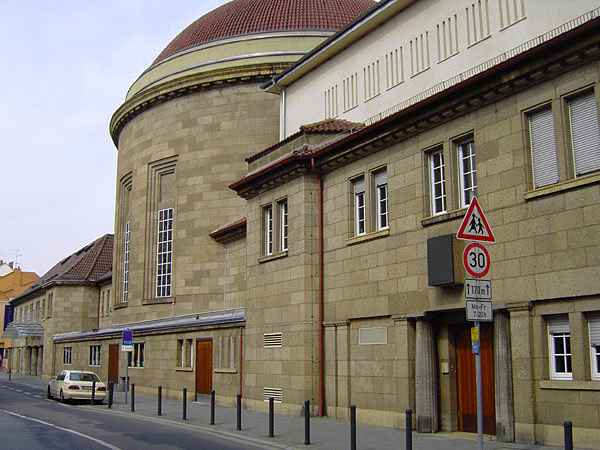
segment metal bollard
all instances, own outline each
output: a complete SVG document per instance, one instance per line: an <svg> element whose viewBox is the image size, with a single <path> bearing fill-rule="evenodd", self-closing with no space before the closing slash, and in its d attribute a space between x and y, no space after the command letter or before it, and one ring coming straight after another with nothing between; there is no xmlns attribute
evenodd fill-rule
<svg viewBox="0 0 600 450"><path fill-rule="evenodd" d="M109 382L108 401L108 407L109 409L112 408L113 399L114 387L114 382L110 381L112 382Z"/></svg>
<svg viewBox="0 0 600 450"><path fill-rule="evenodd" d="M350 444L351 450L356 450L356 406L351 404L350 409Z"/></svg>
<svg viewBox="0 0 600 450"><path fill-rule="evenodd" d="M91 405L93 406L95 402L96 383L95 379L92 383L92 388Z"/></svg>
<svg viewBox="0 0 600 450"><path fill-rule="evenodd" d="M406 450L412 450L412 411L411 409L407 409L405 410L406 418L405 434L406 438Z"/></svg>
<svg viewBox="0 0 600 450"><path fill-rule="evenodd" d="M9 373L8 371L9 375L9 381L11 381L11 376L12 370L13 369L9 368Z"/></svg>
<svg viewBox="0 0 600 450"><path fill-rule="evenodd" d="M269 437L274 437L274 398L269 396Z"/></svg>
<svg viewBox="0 0 600 450"><path fill-rule="evenodd" d="M215 390L211 390L211 395L210 400L211 398L210 415L210 425L214 425L215 423Z"/></svg>
<svg viewBox="0 0 600 450"><path fill-rule="evenodd" d="M162 386L158 386L158 406L157 415L162 415Z"/></svg>
<svg viewBox="0 0 600 450"><path fill-rule="evenodd" d="M305 400L304 405L305 427L305 440L304 445L311 445L310 438L310 402L309 400Z"/></svg>
<svg viewBox="0 0 600 450"><path fill-rule="evenodd" d="M572 424L573 423L569 421L565 421L564 424L564 449L567 450L573 450Z"/></svg>
<svg viewBox="0 0 600 450"><path fill-rule="evenodd" d="M238 431L242 429L241 424L241 406L242 394L237 394L237 428L236 428Z"/></svg>
<svg viewBox="0 0 600 450"><path fill-rule="evenodd" d="M183 420L187 420L187 388L183 388Z"/></svg>
<svg viewBox="0 0 600 450"><path fill-rule="evenodd" d="M131 384L131 411L134 412L135 410L135 384Z"/></svg>

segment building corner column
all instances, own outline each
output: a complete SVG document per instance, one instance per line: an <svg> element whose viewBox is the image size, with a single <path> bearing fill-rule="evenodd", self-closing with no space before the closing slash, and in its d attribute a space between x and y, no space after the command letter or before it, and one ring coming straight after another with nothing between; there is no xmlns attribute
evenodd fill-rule
<svg viewBox="0 0 600 450"><path fill-rule="evenodd" d="M497 441L504 442L514 442L515 438L514 421L514 405L511 350L510 329L509 319L507 314L503 312L495 312L494 317L494 365L496 424L496 433Z"/></svg>

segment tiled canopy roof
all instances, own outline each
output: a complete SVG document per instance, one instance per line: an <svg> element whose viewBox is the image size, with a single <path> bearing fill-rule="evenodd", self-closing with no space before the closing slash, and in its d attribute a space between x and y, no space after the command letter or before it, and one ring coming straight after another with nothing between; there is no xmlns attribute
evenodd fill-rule
<svg viewBox="0 0 600 450"><path fill-rule="evenodd" d="M55 265L34 284L26 291L17 298L28 295L31 292L40 288L47 283L54 281L69 281L92 282L100 280L105 275L112 270L113 242L114 235L110 234L105 235L72 254Z"/></svg>
<svg viewBox="0 0 600 450"><path fill-rule="evenodd" d="M198 19L181 32L160 54L154 62L160 61L182 50L210 41L253 33L272 31L317 30L337 31L358 17L368 9L376 4L373 0L234 0L219 7Z"/></svg>

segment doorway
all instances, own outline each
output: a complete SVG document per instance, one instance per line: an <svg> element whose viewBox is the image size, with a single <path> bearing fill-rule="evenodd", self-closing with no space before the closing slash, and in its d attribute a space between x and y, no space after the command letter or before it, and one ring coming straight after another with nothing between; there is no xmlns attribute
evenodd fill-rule
<svg viewBox="0 0 600 450"><path fill-rule="evenodd" d="M196 339L196 394L210 394L212 389L212 338Z"/></svg>
<svg viewBox="0 0 600 450"><path fill-rule="evenodd" d="M110 344L109 347L108 377L108 382L112 382L117 384L119 380L119 344Z"/></svg>
<svg viewBox="0 0 600 450"><path fill-rule="evenodd" d="M472 352L471 339L471 326L465 326L456 328L457 362L458 406L458 425L460 431L477 433L477 406L476 383L476 371L475 356ZM487 323L480 323L480 346L482 381L482 400L483 434L496 435L495 399L493 340L493 330L491 325Z"/></svg>

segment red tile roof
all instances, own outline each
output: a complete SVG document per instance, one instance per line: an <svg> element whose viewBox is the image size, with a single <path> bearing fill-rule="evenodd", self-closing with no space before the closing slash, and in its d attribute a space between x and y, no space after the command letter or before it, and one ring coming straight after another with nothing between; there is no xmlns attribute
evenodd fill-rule
<svg viewBox="0 0 600 450"><path fill-rule="evenodd" d="M103 279L106 274L112 270L112 264L114 236L110 233L105 235L72 254L55 265L34 284L26 291L21 295L27 295L32 291L38 289L48 282L55 281L69 281L92 282Z"/></svg>
<svg viewBox="0 0 600 450"><path fill-rule="evenodd" d="M377 4L371 0L234 0L217 8L198 19L182 31L156 58L155 63L183 50L209 41L254 33L271 31L316 30L337 31L361 15L368 9Z"/></svg>

